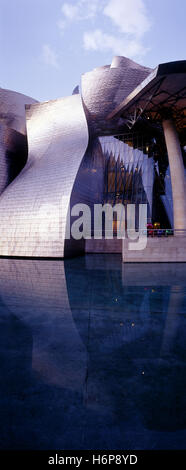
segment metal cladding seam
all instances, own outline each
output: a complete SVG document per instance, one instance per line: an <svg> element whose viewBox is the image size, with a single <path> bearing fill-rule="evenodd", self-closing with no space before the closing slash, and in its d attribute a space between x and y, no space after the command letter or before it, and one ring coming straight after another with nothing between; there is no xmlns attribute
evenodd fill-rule
<svg viewBox="0 0 186 470"><path fill-rule="evenodd" d="M65 238L67 217L71 194L78 170L87 148L89 137L87 123L80 95L73 96L43 103L29 105L26 110L27 120L28 145L29 149L28 158L26 165L19 175L6 189L0 197L0 218L1 222L0 235L0 256L64 257ZM73 254L75 253L74 240L73 241ZM78 242L77 244L77 255L78 253Z"/></svg>

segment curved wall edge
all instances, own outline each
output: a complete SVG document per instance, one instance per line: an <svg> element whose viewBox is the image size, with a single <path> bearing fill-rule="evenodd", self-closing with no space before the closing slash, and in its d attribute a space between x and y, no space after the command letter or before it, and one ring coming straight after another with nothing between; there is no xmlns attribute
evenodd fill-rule
<svg viewBox="0 0 186 470"><path fill-rule="evenodd" d="M1 222L0 233L0 256L64 257L64 251L67 216L72 191L76 176L87 147L89 138L87 124L80 95L73 96L43 103L27 106L28 159L25 167L17 177L6 189L0 197L0 218ZM73 254L79 254L79 243L73 240ZM70 241L69 239L68 256L70 255Z"/></svg>

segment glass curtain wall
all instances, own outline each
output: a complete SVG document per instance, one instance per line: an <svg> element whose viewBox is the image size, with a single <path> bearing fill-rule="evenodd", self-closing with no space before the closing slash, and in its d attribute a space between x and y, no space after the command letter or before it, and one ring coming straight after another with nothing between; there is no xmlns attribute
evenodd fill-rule
<svg viewBox="0 0 186 470"><path fill-rule="evenodd" d="M147 204L147 208L148 222L151 222L152 216L153 189L154 175L154 160L149 154L149 146L143 142L142 136L127 134L126 135L103 137L99 138L101 144L104 157L105 166L104 175L104 203L108 203L113 206L120 203L124 205L131 204L131 203L136 205L136 228L138 228L138 210L139 204Z"/></svg>

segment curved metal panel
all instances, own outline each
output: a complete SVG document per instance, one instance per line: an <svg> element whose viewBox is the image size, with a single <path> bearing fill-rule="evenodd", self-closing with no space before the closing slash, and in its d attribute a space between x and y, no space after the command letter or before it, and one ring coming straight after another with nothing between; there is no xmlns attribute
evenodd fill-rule
<svg viewBox="0 0 186 470"><path fill-rule="evenodd" d="M15 256L64 257L64 250L66 227L70 197L79 167L88 145L88 129L80 95L74 95L70 97L44 103L31 105L27 109L27 125L29 152L27 164L19 175L8 187L0 197L0 218L1 222L0 237L0 255ZM78 243L76 251L73 243L73 254L79 252ZM67 253L70 254L70 246Z"/></svg>
<svg viewBox="0 0 186 470"><path fill-rule="evenodd" d="M128 96L142 80L143 81L153 70L140 65L131 60L124 57L115 57L112 62L111 66L101 67L97 68L92 71L87 73L82 76L82 95L88 122L91 133L95 133L98 135L107 135L118 132L121 124L118 119L111 122L106 119L108 114L119 104L124 97Z"/></svg>
<svg viewBox="0 0 186 470"><path fill-rule="evenodd" d="M34 99L19 93L13 91L0 88L0 123L4 124L10 128L15 130L20 133L26 135L26 122L25 109L25 105L29 104L38 103Z"/></svg>
<svg viewBox="0 0 186 470"><path fill-rule="evenodd" d="M28 153L26 130L26 119L25 108L26 104L36 103L36 100L19 93L13 91L2 89L0 87L0 195L4 190L16 177L20 173L26 162Z"/></svg>

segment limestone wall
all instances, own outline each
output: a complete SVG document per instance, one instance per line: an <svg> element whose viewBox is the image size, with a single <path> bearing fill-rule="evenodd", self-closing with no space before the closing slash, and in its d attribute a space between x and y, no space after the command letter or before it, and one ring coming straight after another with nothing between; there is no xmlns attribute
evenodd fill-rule
<svg viewBox="0 0 186 470"><path fill-rule="evenodd" d="M181 236L171 236L167 238L161 237L163 238L156 237L147 239L147 247L143 250L129 250L129 242L132 244L128 238L123 240L123 245L122 252L123 262L126 263L132 262L136 263L159 262L157 263L166 262L186 262L186 237L179 235Z"/></svg>

